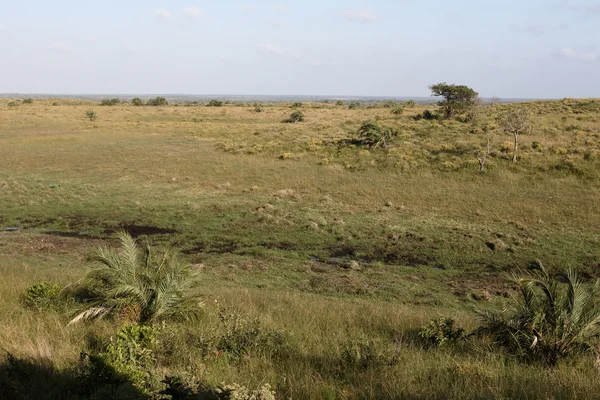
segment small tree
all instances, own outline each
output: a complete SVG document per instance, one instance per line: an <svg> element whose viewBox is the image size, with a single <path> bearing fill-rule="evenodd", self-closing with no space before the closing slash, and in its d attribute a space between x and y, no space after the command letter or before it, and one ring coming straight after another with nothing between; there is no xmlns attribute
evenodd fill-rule
<svg viewBox="0 0 600 400"><path fill-rule="evenodd" d="M150 106L164 106L168 105L168 102L166 98L158 96L159 97L157 97L153 99L149 99L146 104Z"/></svg>
<svg viewBox="0 0 600 400"><path fill-rule="evenodd" d="M530 126L530 118L529 113L524 109L516 108L512 108L500 118L500 128L506 133L512 134L514 139L513 157L512 161L516 163L518 152L518 143L519 135L525 131Z"/></svg>
<svg viewBox="0 0 600 400"><path fill-rule="evenodd" d="M478 150L475 154L480 166L479 172L483 173L485 171L485 167L488 157L491 153L491 149L493 134L493 129L487 125L484 129L487 141L485 149Z"/></svg>
<svg viewBox="0 0 600 400"><path fill-rule="evenodd" d="M304 121L304 113L300 110L295 110L290 116L290 117L282 122L286 123L299 123Z"/></svg>
<svg viewBox="0 0 600 400"><path fill-rule="evenodd" d="M216 100L212 100L206 105L209 107L222 107L224 102Z"/></svg>
<svg viewBox="0 0 600 400"><path fill-rule="evenodd" d="M140 98L136 97L131 100L131 104L135 106L143 106L143 102Z"/></svg>
<svg viewBox="0 0 600 400"><path fill-rule="evenodd" d="M463 85L448 84L444 82L429 86L433 96L444 97L445 100L438 102L438 105L442 108L445 118L452 118L459 113L467 110L474 105L479 94L472 89Z"/></svg>

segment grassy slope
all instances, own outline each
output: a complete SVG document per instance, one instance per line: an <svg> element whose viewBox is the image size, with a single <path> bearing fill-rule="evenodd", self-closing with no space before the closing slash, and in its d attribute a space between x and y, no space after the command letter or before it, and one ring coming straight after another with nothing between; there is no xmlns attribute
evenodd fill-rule
<svg viewBox="0 0 600 400"><path fill-rule="evenodd" d="M590 359L551 372L512 364L483 352L454 354L446 351L426 351L413 344L414 330L437 314L456 316L466 328L475 326L469 310L487 297L495 305L508 292L500 273L539 258L552 267L572 266L596 278L600 259L598 162L595 156L600 135L599 110L584 103L537 103L525 105L535 111L535 130L522 138L523 159L514 166L499 148L511 137L499 135L494 139L495 154L487 174L478 174L473 151L485 141L477 128L485 125L485 118L476 125L411 120L420 107L398 118L384 108L349 110L331 105L306 106L307 122L293 126L279 123L291 110L283 106L268 106L263 113L252 113L252 107L97 107L98 121L88 122L83 116L92 103L36 101L33 105L0 106L0 226L22 226L21 232L0 232L0 248L4 281L0 286L0 345L18 354L52 358L59 368L72 364L84 343L86 328L64 329L64 316L35 314L18 306L18 295L31 283L46 279L67 283L80 277L85 269L83 258L91 248L120 226L147 234L151 243L176 245L203 270L206 297L235 305L243 314L257 317L267 326L290 333L296 358L277 361L256 357L241 363L202 359L191 344L186 362L169 368L186 370L213 382L273 383L282 394L296 398L351 398L538 397L585 396L598 388L585 381L593 376ZM344 347L352 340L377 342L386 353L399 351L401 362L389 368L374 367L341 376L335 370ZM325 143L350 137L361 121L374 118L401 131L392 149L368 152L360 149L341 149ZM179 328L200 330L219 325L209 313L202 326ZM353 259L362 263L361 271L344 268ZM496 115L507 105L485 111ZM543 150L531 148L534 141L540 142ZM541 376L552 385L538 385Z"/></svg>

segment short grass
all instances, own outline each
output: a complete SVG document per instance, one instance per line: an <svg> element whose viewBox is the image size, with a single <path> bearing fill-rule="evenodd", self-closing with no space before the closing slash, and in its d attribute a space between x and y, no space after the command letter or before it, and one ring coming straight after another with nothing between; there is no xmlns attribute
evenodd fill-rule
<svg viewBox="0 0 600 400"><path fill-rule="evenodd" d="M237 382L253 388L268 381L282 398L352 399L357 398L591 398L599 389L591 355L553 369L521 365L480 345L474 349L425 349L416 334L420 326L439 315L454 317L467 331L477 326L471 309L500 305L511 291L502 276L538 258L554 270L573 267L590 281L599 277L600 257L600 181L600 101L570 100L484 107L478 121L466 123L414 120L426 108L420 105L398 117L385 107L350 109L332 104L304 103L305 123L281 124L292 111L288 104L268 104L258 114L252 105L139 107L128 105L101 107L97 103L62 100L41 100L9 107L5 99L0 104L0 228L20 228L0 233L0 304L0 346L14 355L49 361L58 372L75 364L90 332L108 336L115 331L111 323L67 328L68 315L53 312L39 313L22 308L18 299L28 285L47 279L65 285L80 278L86 269L85 255L121 227L155 245L175 246L202 272L202 290L208 304L205 318L196 325L173 325L163 342L173 344L162 356L156 371L189 376L214 384ZM202 336L223 329L215 315L215 299L249 319L257 318L264 329L284 332L291 350L282 358L250 353L241 360L202 353ZM521 138L520 161L511 164L511 136L495 133L487 173L480 174L474 152L485 144L484 130L508 107L527 107L533 114L533 128ZM375 120L400 132L389 148L371 150L346 143L364 120ZM387 361L355 366L343 357L351 346L366 346ZM96 121L86 119L85 112L93 108L98 114Z"/></svg>

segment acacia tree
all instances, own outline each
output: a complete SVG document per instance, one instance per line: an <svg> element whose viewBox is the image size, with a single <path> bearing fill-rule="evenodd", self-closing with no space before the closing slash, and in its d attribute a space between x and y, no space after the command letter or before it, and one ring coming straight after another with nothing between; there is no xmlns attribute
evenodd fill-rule
<svg viewBox="0 0 600 400"><path fill-rule="evenodd" d="M529 127L530 123L530 118L529 113L524 109L512 108L504 114L500 119L500 128L506 133L512 134L514 139L513 157L512 161L516 163L518 152L518 141L519 135Z"/></svg>
<svg viewBox="0 0 600 400"><path fill-rule="evenodd" d="M445 118L451 118L473 106L479 94L469 87L462 85L448 84L444 82L429 86L433 96L444 97L443 101L438 102L438 105L442 108Z"/></svg>

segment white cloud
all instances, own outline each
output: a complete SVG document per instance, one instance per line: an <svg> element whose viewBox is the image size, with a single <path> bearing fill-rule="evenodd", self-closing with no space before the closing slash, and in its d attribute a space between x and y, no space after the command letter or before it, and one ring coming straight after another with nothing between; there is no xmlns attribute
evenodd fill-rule
<svg viewBox="0 0 600 400"><path fill-rule="evenodd" d="M561 48L559 51L559 55L565 58L576 59L591 61L597 60L599 58L597 54L593 52L589 51L582 50L578 50L568 47L570 48Z"/></svg>
<svg viewBox="0 0 600 400"><path fill-rule="evenodd" d="M8 27L6 25L2 24L0 24L0 32L8 32Z"/></svg>
<svg viewBox="0 0 600 400"><path fill-rule="evenodd" d="M344 12L344 17L350 21L366 23L369 22L374 22L378 19L375 13L369 10L348 10Z"/></svg>
<svg viewBox="0 0 600 400"><path fill-rule="evenodd" d="M202 16L203 14L202 10L199 8L194 6L190 6L183 9L183 14L191 18L196 19Z"/></svg>
<svg viewBox="0 0 600 400"><path fill-rule="evenodd" d="M63 52L70 51L70 48L63 42L57 41L55 41L48 44L48 48L54 50Z"/></svg>
<svg viewBox="0 0 600 400"><path fill-rule="evenodd" d="M169 11L163 9L159 9L155 11L158 17L166 21L171 21L171 15Z"/></svg>

